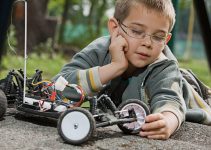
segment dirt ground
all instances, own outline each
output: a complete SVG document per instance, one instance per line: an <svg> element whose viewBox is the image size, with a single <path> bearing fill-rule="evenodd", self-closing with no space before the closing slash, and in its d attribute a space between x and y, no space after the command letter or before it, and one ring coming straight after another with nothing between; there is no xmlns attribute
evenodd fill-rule
<svg viewBox="0 0 211 150"><path fill-rule="evenodd" d="M170 139L165 141L157 140L151 140L137 136L131 135L126 135L121 132L117 126L113 126L104 128L98 128L93 138L86 143L80 146L75 146L64 143L58 134L56 126L58 121L49 119L32 116L26 116L21 113L16 111L15 109L9 108L4 118L0 122L0 150L12 150L16 149L27 150L55 150L60 149L64 150L68 149L81 150L81 149L86 150L126 150L130 149L132 150L136 149L147 150L190 150L211 150L211 127L203 125L186 122L181 127Z"/></svg>

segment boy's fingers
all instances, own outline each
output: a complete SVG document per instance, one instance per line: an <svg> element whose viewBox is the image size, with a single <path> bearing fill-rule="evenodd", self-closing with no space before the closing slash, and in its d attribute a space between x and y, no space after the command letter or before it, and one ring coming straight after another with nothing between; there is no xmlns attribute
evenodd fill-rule
<svg viewBox="0 0 211 150"><path fill-rule="evenodd" d="M140 136L146 137L147 136L155 135L164 134L165 132L163 128L161 129L157 129L150 131L145 131L141 130L140 132Z"/></svg>
<svg viewBox="0 0 211 150"><path fill-rule="evenodd" d="M112 38L119 36L118 35L118 29L115 29L112 34Z"/></svg>
<svg viewBox="0 0 211 150"><path fill-rule="evenodd" d="M163 119L164 118L162 114L158 113L154 114L151 114L147 116L146 115L145 121L147 122L151 122Z"/></svg>
<svg viewBox="0 0 211 150"><path fill-rule="evenodd" d="M122 37L124 41L124 44L123 51L126 52L128 51L128 44L125 38L123 37ZM120 34L120 36L121 36L121 35Z"/></svg>
<svg viewBox="0 0 211 150"><path fill-rule="evenodd" d="M124 49L124 52L127 52L128 50L128 46L126 41L125 44L123 51Z"/></svg>
<svg viewBox="0 0 211 150"><path fill-rule="evenodd" d="M129 51L128 50L128 44L125 38L120 34L119 35L119 31L118 28L114 29L111 36L111 40L114 41L115 41L115 44L117 40L119 44L122 48L121 50L123 50L125 52Z"/></svg>
<svg viewBox="0 0 211 150"><path fill-rule="evenodd" d="M166 125L164 120L158 120L160 121L149 122L151 123L146 123L142 126L142 130L144 131L148 131L153 130L164 128Z"/></svg>
<svg viewBox="0 0 211 150"><path fill-rule="evenodd" d="M146 137L150 139L163 139L164 140L169 138L170 136L171 135L166 132L165 133L165 129L156 129L158 130L148 131L140 131L140 136L142 137Z"/></svg>

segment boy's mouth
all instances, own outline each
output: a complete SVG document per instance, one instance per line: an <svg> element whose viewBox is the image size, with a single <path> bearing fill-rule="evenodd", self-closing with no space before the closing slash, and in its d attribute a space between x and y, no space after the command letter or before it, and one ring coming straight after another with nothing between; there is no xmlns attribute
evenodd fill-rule
<svg viewBox="0 0 211 150"><path fill-rule="evenodd" d="M137 53L141 59L145 59L144 60L150 57L149 55L141 52Z"/></svg>

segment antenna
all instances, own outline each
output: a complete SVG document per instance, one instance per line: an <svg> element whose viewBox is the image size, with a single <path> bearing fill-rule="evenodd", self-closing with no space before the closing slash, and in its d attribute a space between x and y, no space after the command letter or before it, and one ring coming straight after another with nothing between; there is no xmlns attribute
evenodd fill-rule
<svg viewBox="0 0 211 150"><path fill-rule="evenodd" d="M27 2L28 1L24 0L25 6L24 4L25 12L25 17L24 15L25 20L25 24L24 37L24 82L23 97L23 102L25 102L25 98L26 92L25 93L26 87L26 78L27 66L26 62L27 64Z"/></svg>

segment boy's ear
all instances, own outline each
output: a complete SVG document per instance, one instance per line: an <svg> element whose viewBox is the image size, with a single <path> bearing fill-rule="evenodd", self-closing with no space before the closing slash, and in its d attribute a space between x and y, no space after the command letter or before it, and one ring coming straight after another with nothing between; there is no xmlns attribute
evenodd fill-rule
<svg viewBox="0 0 211 150"><path fill-rule="evenodd" d="M112 34L115 30L118 30L118 21L114 18L110 18L108 21L108 25L107 23L109 33L110 33L111 36Z"/></svg>
<svg viewBox="0 0 211 150"><path fill-rule="evenodd" d="M166 44L169 42L172 36L172 34L170 32L167 36L166 40Z"/></svg>

